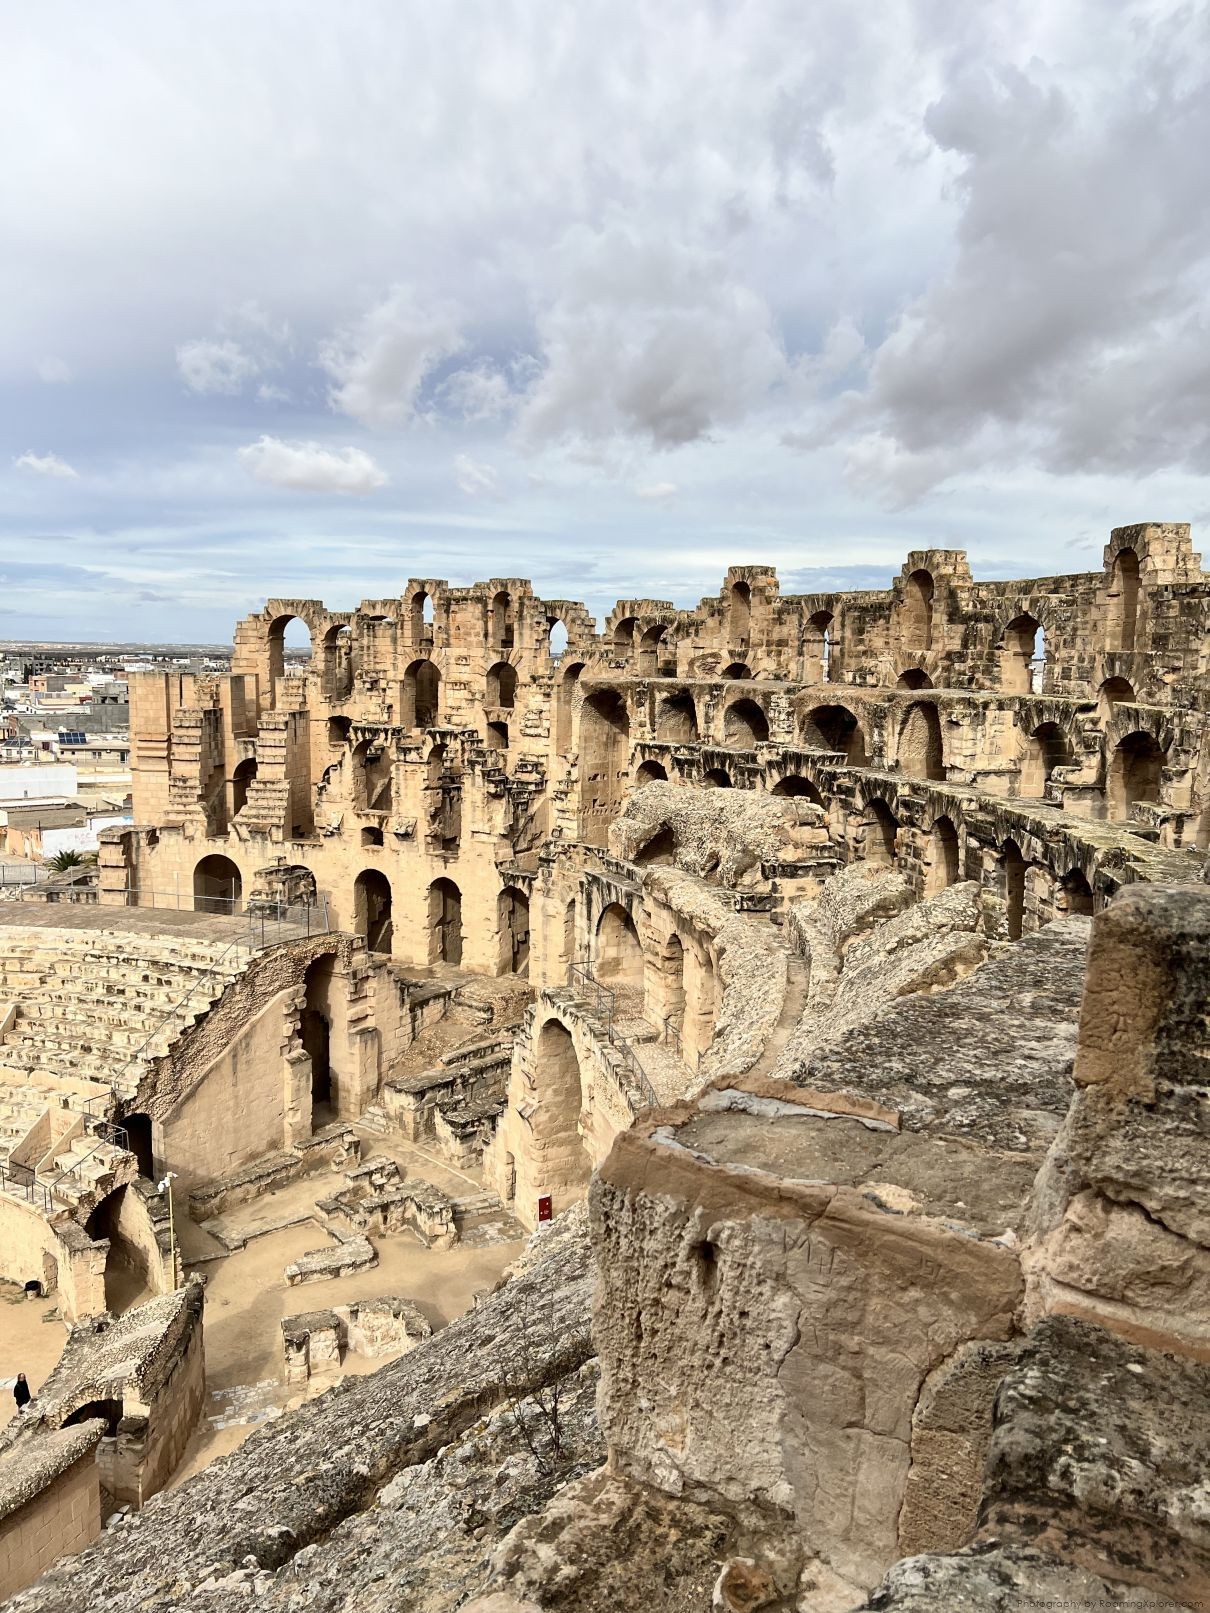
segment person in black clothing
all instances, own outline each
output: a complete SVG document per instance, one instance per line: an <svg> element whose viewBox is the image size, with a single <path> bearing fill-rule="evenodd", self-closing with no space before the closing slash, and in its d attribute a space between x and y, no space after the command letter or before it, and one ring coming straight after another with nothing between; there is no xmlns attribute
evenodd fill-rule
<svg viewBox="0 0 1210 1613"><path fill-rule="evenodd" d="M13 1390L14 1397L18 1412L24 1411L32 1396L24 1373L18 1373Z"/></svg>

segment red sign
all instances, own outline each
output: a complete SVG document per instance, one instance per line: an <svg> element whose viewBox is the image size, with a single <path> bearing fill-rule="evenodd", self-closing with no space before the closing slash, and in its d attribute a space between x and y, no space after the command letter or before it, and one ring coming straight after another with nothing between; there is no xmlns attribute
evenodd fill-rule
<svg viewBox="0 0 1210 1613"><path fill-rule="evenodd" d="M550 1222L553 1217L553 1209L552 1198L549 1194L538 1197L538 1223Z"/></svg>

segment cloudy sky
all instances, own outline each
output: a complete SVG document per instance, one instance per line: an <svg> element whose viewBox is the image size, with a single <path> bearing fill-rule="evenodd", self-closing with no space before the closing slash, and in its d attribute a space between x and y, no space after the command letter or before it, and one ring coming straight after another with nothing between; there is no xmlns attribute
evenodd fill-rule
<svg viewBox="0 0 1210 1613"><path fill-rule="evenodd" d="M220 640L269 594L320 596L336 608L400 592L407 576L531 576L540 594L584 599L600 617L619 595L697 601L735 560L776 564L785 588L884 584L912 545L967 547L978 577L1095 567L1112 524L1210 516L1210 11L1205 4L1106 0L877 0L660 0L660 5L506 0L121 0L0 1L0 636Z"/></svg>

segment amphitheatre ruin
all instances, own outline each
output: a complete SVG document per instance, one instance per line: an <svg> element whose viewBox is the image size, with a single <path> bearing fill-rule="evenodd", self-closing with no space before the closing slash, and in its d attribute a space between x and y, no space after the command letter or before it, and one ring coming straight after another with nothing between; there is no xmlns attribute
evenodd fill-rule
<svg viewBox="0 0 1210 1613"><path fill-rule="evenodd" d="M604 622L513 577L458 588L428 577L348 613L282 598L237 625L229 674L132 674L133 826L105 829L95 877L0 903L0 1337L13 1368L29 1362L35 1401L0 1430L0 1596L21 1612L319 1613L815 1613L1210 1606L1210 583L1184 524L1148 523L1114 529L1095 573L976 581L961 550L912 551L889 590L784 596L771 568L738 564L695 609L626 598Z"/></svg>

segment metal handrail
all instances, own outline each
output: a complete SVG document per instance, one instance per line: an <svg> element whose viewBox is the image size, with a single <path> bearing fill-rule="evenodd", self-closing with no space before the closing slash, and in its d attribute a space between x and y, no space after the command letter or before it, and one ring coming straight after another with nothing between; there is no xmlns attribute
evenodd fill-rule
<svg viewBox="0 0 1210 1613"><path fill-rule="evenodd" d="M99 1136L93 1147L80 1157L75 1165L60 1172L48 1185L46 1190L52 1198L60 1183L64 1181L68 1176L77 1177L82 1165L105 1145L107 1140Z"/></svg>
<svg viewBox="0 0 1210 1613"><path fill-rule="evenodd" d="M202 982L211 978L226 960L242 943L238 941L231 943L218 958L197 975L186 993L169 1008L140 1044L129 1056L124 1064L111 1078L111 1089L115 1089L124 1074L139 1059L150 1044L167 1024L189 1000Z"/></svg>
<svg viewBox="0 0 1210 1613"><path fill-rule="evenodd" d="M32 1167L14 1166L6 1159L0 1159L0 1190L18 1193L31 1203L35 1203L40 1195L44 1212L50 1214L52 1207L50 1194L45 1184L39 1182Z"/></svg>
<svg viewBox="0 0 1210 1613"><path fill-rule="evenodd" d="M616 1003L616 992L600 983L593 974L588 962L572 963L569 969L569 987L578 980L590 990L596 1005L595 1017L603 1021L606 1039L619 1055L623 1064L650 1106L657 1107L660 1101L630 1043L616 1029L613 1022Z"/></svg>

